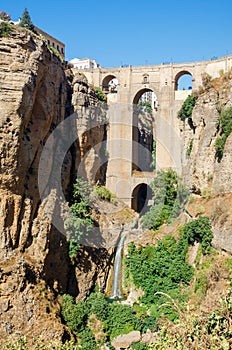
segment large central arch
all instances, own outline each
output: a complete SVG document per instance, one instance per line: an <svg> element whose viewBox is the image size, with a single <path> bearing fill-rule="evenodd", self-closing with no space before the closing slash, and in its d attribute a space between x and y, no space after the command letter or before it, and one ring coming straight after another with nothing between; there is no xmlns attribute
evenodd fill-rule
<svg viewBox="0 0 232 350"><path fill-rule="evenodd" d="M157 107L157 98L153 90L149 88L141 88L135 95L133 99L133 114L132 137L133 144L132 151L132 171L144 171L142 172L152 171L153 154L154 130L154 111Z"/></svg>

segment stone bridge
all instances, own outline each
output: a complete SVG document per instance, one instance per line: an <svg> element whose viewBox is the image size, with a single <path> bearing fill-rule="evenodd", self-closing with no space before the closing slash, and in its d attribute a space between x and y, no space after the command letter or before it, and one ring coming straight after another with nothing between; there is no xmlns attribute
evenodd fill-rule
<svg viewBox="0 0 232 350"><path fill-rule="evenodd" d="M180 176L185 162L186 150L182 150L181 130L183 123L177 118L178 112L187 96L202 85L202 74L207 73L214 78L219 76L220 72L228 72L232 66L232 56L227 56L222 58L206 61L175 64L174 63L149 66L133 66L114 68L101 68L82 71L91 85L101 88L106 93L109 106L109 126L107 138L107 145L109 157L106 182L107 188L114 193L133 209L140 211L142 207L140 203L145 203L148 197L146 191L154 175L152 171L148 169L145 163L150 156L146 153L152 151L139 145L138 135L138 118L135 108L141 96L146 92L150 91L154 92L156 99L153 108L153 137L156 142L156 169L174 168ZM192 79L191 89L183 90L179 89L179 79L184 75L189 75ZM112 78L118 82L117 88L111 88ZM138 152L144 161L142 165L138 164ZM138 150L144 148L144 152Z"/></svg>

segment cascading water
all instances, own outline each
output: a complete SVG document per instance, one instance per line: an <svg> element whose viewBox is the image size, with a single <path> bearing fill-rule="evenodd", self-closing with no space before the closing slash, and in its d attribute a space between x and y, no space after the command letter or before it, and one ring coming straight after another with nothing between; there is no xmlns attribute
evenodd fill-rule
<svg viewBox="0 0 232 350"><path fill-rule="evenodd" d="M122 288L121 284L122 280L122 274L121 276L122 270L122 258L123 248L125 237L125 235L121 235L116 252L114 264L113 276L112 291L110 299L119 299L123 298L122 292Z"/></svg>

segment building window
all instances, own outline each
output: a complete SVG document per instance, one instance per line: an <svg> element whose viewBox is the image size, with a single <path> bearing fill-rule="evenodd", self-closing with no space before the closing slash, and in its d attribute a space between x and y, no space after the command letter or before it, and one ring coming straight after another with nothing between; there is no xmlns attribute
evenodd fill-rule
<svg viewBox="0 0 232 350"><path fill-rule="evenodd" d="M143 78L143 82L144 84L148 83L148 76L146 74Z"/></svg>
<svg viewBox="0 0 232 350"><path fill-rule="evenodd" d="M60 51L59 45L57 45L57 50Z"/></svg>
<svg viewBox="0 0 232 350"><path fill-rule="evenodd" d="M50 40L48 40L48 45L50 45Z"/></svg>
<svg viewBox="0 0 232 350"><path fill-rule="evenodd" d="M61 53L64 54L64 50L65 49L61 48Z"/></svg>

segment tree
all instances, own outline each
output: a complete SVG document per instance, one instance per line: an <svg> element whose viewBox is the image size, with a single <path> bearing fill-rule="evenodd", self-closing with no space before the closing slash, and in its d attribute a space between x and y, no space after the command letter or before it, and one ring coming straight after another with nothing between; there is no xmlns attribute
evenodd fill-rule
<svg viewBox="0 0 232 350"><path fill-rule="evenodd" d="M31 20L29 13L27 9L26 7L23 13L22 18L20 21L19 26L22 27L23 27L31 31L35 32L35 27Z"/></svg>

